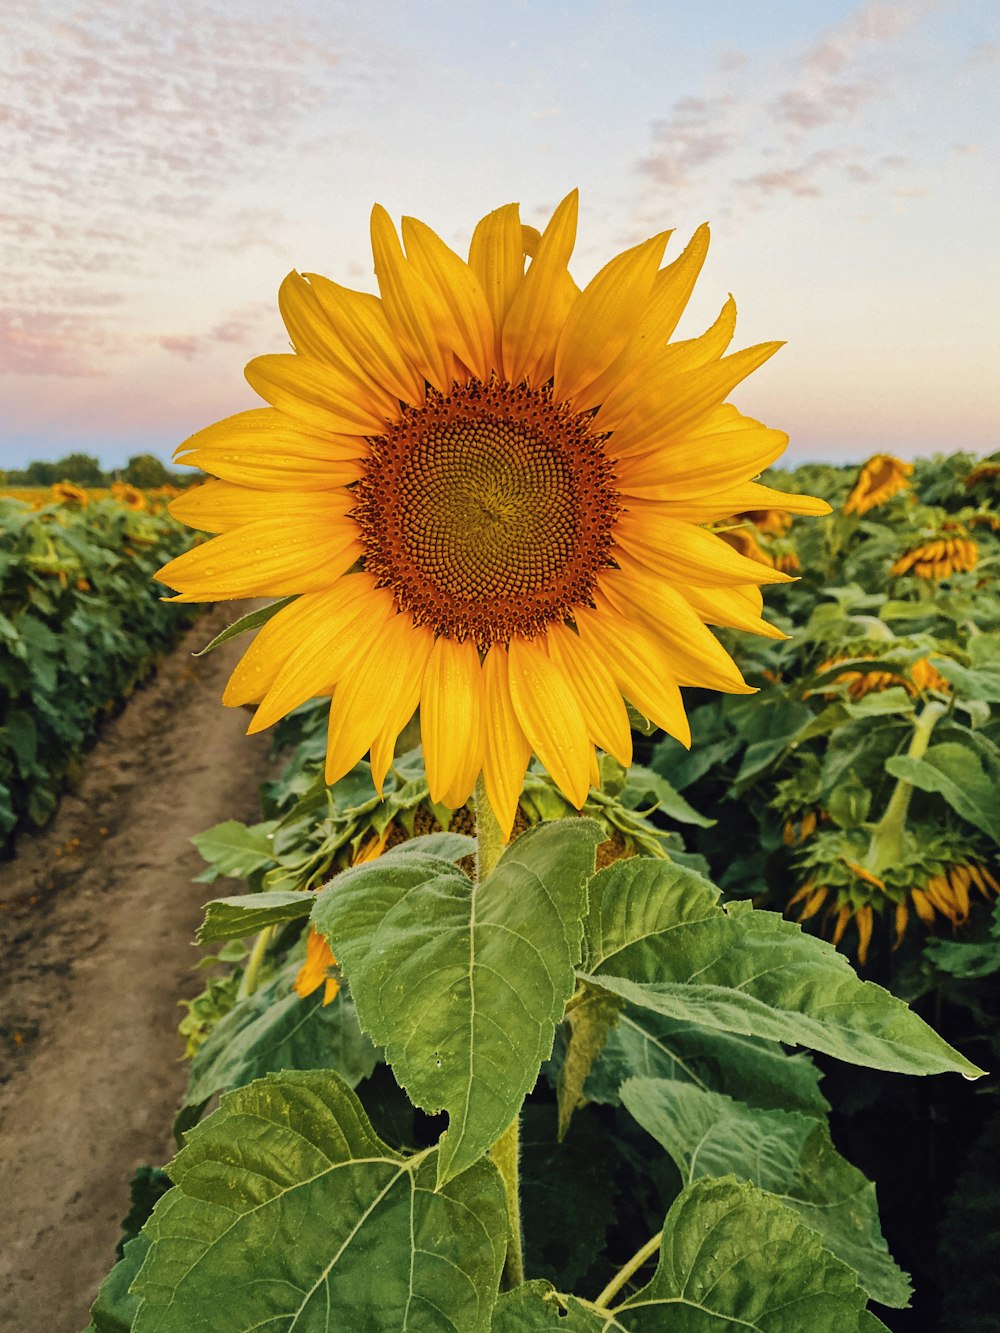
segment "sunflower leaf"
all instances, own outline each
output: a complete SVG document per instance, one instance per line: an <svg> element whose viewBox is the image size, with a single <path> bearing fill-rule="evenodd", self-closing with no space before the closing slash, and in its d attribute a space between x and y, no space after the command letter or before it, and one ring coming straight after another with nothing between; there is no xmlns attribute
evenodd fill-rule
<svg viewBox="0 0 1000 1333"><path fill-rule="evenodd" d="M986 770L979 757L964 745L954 742L946 742L929 748L922 759L900 754L886 761L886 769L892 776L903 779L922 791L939 794L964 819L1000 844L1000 809L997 804L995 781Z"/></svg>
<svg viewBox="0 0 1000 1333"><path fill-rule="evenodd" d="M874 1185L838 1154L825 1127L812 1118L794 1112L754 1108L734 1099L673 1081L639 1078L626 1081L621 1090L622 1104L670 1155L686 1183L732 1173L777 1196L819 1235L825 1247L855 1271L869 1296L887 1306L905 1308L912 1290L905 1276L891 1258L880 1229Z"/></svg>
<svg viewBox="0 0 1000 1333"><path fill-rule="evenodd" d="M294 595L282 598L266 606L246 614L231 624L217 635L202 649L191 655L197 657L202 657L234 638L261 627L277 613L296 599Z"/></svg>
<svg viewBox="0 0 1000 1333"><path fill-rule="evenodd" d="M256 933L265 927L308 916L314 904L314 898L301 891L269 891L235 896L213 900L204 905L205 919L196 933L196 942L201 944L216 940L243 938Z"/></svg>
<svg viewBox="0 0 1000 1333"><path fill-rule="evenodd" d="M447 1109L451 1122L441 1141L438 1168L442 1185L487 1152L512 1120L552 1047L555 1026L574 987L574 966L579 957L586 884L603 831L595 821L575 819L535 827L512 844L487 880L477 885L447 860L419 855L390 857L346 870L320 894L313 912L314 925L328 937L350 985L362 1026L386 1052L386 1058L416 1104L431 1113Z"/></svg>
<svg viewBox="0 0 1000 1333"><path fill-rule="evenodd" d="M656 1272L646 1286L626 1299L612 1298L610 1310L572 1296L558 1295L548 1283L533 1281L501 1296L494 1315L493 1333L649 1333L716 1333L729 1327L772 1333L873 1333L885 1327L864 1308L866 1299L851 1270L821 1246L818 1238L791 1210L767 1193L730 1176L719 1180L701 1180L681 1191L666 1216Z"/></svg>
<svg viewBox="0 0 1000 1333"><path fill-rule="evenodd" d="M944 1041L900 1000L872 982L862 982L835 948L774 913L753 910L746 902L718 905L718 891L702 877L677 865L634 857L605 868L590 880L582 980L656 1013L713 1029L812 1047L850 1063L915 1074L956 1071L973 1078L983 1073Z"/></svg>
<svg viewBox="0 0 1000 1333"><path fill-rule="evenodd" d="M372 1333L437 1328L487 1333L504 1254L505 1206L501 1178L489 1161L476 1162L458 1179L435 1191L437 1149L406 1157L377 1138L355 1096L337 1076L327 1071L299 1071L270 1076L224 1097L218 1111L190 1133L169 1171L177 1186L161 1199L144 1231L151 1247L132 1289L141 1302L132 1333L250 1333L251 1329L300 1327L325 1333L351 1329Z"/></svg>

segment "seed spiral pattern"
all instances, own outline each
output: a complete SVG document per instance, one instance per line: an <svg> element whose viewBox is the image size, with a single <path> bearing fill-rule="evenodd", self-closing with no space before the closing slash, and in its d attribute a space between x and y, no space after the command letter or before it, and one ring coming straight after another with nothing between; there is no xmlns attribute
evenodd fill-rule
<svg viewBox="0 0 1000 1333"><path fill-rule="evenodd" d="M438 633L463 641L471 637L482 651L517 634L532 639L549 623L571 617L574 606L589 605L599 572L611 563L612 529L621 510L612 465L603 448L607 436L592 432L590 414L576 414L553 402L551 389L471 380L446 396L429 389L423 407L406 407L384 435L370 438L366 471L356 488L358 503L353 515L361 529L367 571L394 594L398 607Z"/></svg>

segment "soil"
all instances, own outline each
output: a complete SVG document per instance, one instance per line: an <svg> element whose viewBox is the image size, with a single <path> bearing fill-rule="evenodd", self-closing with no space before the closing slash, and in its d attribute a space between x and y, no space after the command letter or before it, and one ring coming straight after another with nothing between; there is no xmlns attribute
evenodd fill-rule
<svg viewBox="0 0 1000 1333"><path fill-rule="evenodd" d="M192 939L207 898L239 891L233 883L192 884L204 864L189 838L222 819L259 819L258 784L274 773L269 736L245 737L246 713L220 706L222 686L246 643L239 639L198 660L190 655L234 618L232 605L219 605L204 614L118 716L106 724L89 757L78 789L64 796L54 821L41 835L20 837L14 859L0 864L0 1272L0 1330L21 1333L77 1333L86 1326L97 1286L112 1265L134 1170L140 1164L161 1165L173 1155L170 1127L186 1082L179 1002L204 988Z"/></svg>

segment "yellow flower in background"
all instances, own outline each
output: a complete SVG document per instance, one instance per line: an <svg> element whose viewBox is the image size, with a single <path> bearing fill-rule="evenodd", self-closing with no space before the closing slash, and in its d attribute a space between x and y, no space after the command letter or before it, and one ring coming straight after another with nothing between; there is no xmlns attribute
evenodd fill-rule
<svg viewBox="0 0 1000 1333"><path fill-rule="evenodd" d="M52 485L52 501L72 505L86 506L88 502L88 496L86 490L72 483L65 481Z"/></svg>
<svg viewBox="0 0 1000 1333"><path fill-rule="evenodd" d="M317 990L320 986L324 986L324 994L322 1003L324 1007L333 1001L339 992L340 984L338 978L329 976L329 969L336 966L336 960L325 937L310 925L307 941L306 959L299 971L293 984L293 988L301 998L306 998Z"/></svg>
<svg viewBox="0 0 1000 1333"><path fill-rule="evenodd" d="M335 782L368 752L380 790L399 734L418 707L431 798L454 809L466 802L482 770L493 811L509 832L532 751L578 809L597 776L595 745L628 765L632 738L624 699L686 745L691 738L679 687L752 692L707 625L729 626L781 638L763 619L759 585L788 577L741 555L703 526L752 508L827 513L824 501L778 492L750 480L782 454L788 438L725 404L730 391L778 349L772 342L727 355L736 317L732 299L702 337L669 343L705 258L709 231L702 226L678 259L661 268L666 232L614 258L581 292L567 270L576 235L576 192L562 201L542 234L521 224L516 204L501 207L477 224L466 262L420 221L404 218L401 237L381 206L372 213L372 243L380 297L357 293L317 275L289 274L278 296L294 353L259 357L247 366L247 380L270 406L230 418L191 437L179 455L217 478L172 503L174 515L219 537L169 563L158 576L188 601L298 594L261 629L226 688L226 704L259 703L251 731L267 727L312 695L332 695L326 777Z"/></svg>
<svg viewBox="0 0 1000 1333"><path fill-rule="evenodd" d="M131 509L141 512L147 508L146 500L141 490L127 483L121 482L112 482L111 493L113 499Z"/></svg>
<svg viewBox="0 0 1000 1333"><path fill-rule="evenodd" d="M913 465L888 454L877 454L868 460L861 468L854 487L843 508L843 513L855 513L862 515L891 497L909 485L909 478L913 471Z"/></svg>
<svg viewBox="0 0 1000 1333"><path fill-rule="evenodd" d="M966 537L946 537L922 544L910 550L893 563L890 572L894 577L910 572L924 579L935 580L949 577L953 572L969 572L978 564L979 550L976 542Z"/></svg>
<svg viewBox="0 0 1000 1333"><path fill-rule="evenodd" d="M846 685L852 698L858 700L873 692L877 692L897 686L903 687L911 697L932 690L944 693L952 691L950 683L927 658L920 658L911 664L906 675L888 670L866 670L849 669L838 674L831 683L835 686ZM816 674L822 674L841 663L853 660L848 654L823 661L816 669ZM824 697L835 698L836 691L823 690ZM854 657L861 655L861 649ZM808 691L807 696L816 691Z"/></svg>

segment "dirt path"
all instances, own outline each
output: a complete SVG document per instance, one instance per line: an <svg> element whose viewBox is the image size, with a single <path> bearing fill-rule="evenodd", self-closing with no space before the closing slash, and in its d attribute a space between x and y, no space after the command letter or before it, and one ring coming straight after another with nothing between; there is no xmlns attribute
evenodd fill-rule
<svg viewBox="0 0 1000 1333"><path fill-rule="evenodd" d="M105 731L89 757L81 789L64 797L53 825L41 836L21 839L15 860L0 864L0 1206L0 1330L21 1333L80 1333L98 1284L109 1268L129 1199L128 1182L137 1164L162 1164L171 1154L170 1124L187 1075L177 1031L180 997L195 995L204 983L191 942L203 902L219 890L190 882L203 865L189 837L224 818L256 819L258 783L271 773L268 736L245 738L246 713L221 707L218 695L243 646L239 641L198 660L189 655L233 618L231 606L219 606L205 615Z"/></svg>

